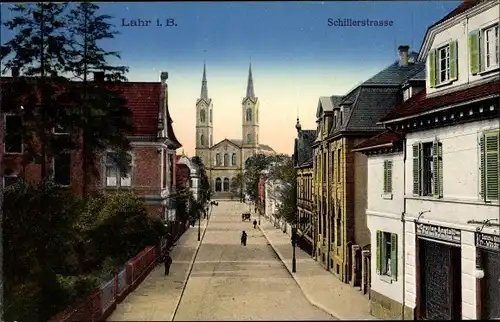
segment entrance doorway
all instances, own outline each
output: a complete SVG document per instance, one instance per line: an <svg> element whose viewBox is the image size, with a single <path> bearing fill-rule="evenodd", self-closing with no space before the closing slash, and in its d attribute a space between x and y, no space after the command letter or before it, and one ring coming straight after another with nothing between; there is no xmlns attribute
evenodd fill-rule
<svg viewBox="0 0 500 322"><path fill-rule="evenodd" d="M482 298L482 305L481 319L489 320L500 319L500 252L496 252L487 250L481 250L481 258L484 271L484 277L481 282Z"/></svg>
<svg viewBox="0 0 500 322"><path fill-rule="evenodd" d="M418 262L419 262L418 274L419 286L417 303L418 307L419 319L424 320L461 320L461 249L451 244L447 244L420 238L417 239L419 254Z"/></svg>

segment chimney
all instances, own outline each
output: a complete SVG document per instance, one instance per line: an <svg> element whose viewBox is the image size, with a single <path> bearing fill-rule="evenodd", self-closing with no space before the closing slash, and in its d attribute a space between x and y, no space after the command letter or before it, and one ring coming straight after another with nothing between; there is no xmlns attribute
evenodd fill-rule
<svg viewBox="0 0 500 322"><path fill-rule="evenodd" d="M405 45L402 45L398 47L399 57L399 66L407 66L408 64L408 58L409 46Z"/></svg>
<svg viewBox="0 0 500 322"><path fill-rule="evenodd" d="M168 78L168 72L161 72L160 77L161 82L164 83L165 83Z"/></svg>
<svg viewBox="0 0 500 322"><path fill-rule="evenodd" d="M105 74L104 72L96 72L92 73L94 74L94 82L104 82Z"/></svg>
<svg viewBox="0 0 500 322"><path fill-rule="evenodd" d="M11 73L12 77L19 77L20 71L18 67L12 67L11 69Z"/></svg>

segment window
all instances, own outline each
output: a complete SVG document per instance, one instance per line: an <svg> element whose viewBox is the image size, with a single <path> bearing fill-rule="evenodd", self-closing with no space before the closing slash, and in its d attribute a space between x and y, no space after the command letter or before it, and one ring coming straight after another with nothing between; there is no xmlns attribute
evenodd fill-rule
<svg viewBox="0 0 500 322"><path fill-rule="evenodd" d="M428 66L430 83L430 87L435 87L438 85L448 84L451 81L458 79L458 67L457 56L458 50L457 41L452 41L447 44L439 48L431 50L428 57Z"/></svg>
<svg viewBox="0 0 500 322"><path fill-rule="evenodd" d="M129 167L127 173L122 175L119 170L119 168L115 160L117 159L118 155L113 152L106 152L105 163L106 186L111 187L131 187L131 178L132 170L131 163L132 159L130 153L127 158L127 162L129 162ZM173 165L171 155L168 155L169 163L171 165ZM171 177L169 182L173 182Z"/></svg>
<svg viewBox="0 0 500 322"><path fill-rule="evenodd" d="M392 280L397 281L397 255L397 235L389 232L377 231L376 238L377 247L376 250L376 270L378 275L390 277Z"/></svg>
<svg viewBox="0 0 500 322"><path fill-rule="evenodd" d="M500 178L500 159L499 154L500 146L500 130L490 131L482 133L480 140L480 195L484 201L498 201L500 196L499 188Z"/></svg>
<svg viewBox="0 0 500 322"><path fill-rule="evenodd" d="M220 153L217 153L216 156L216 164L217 166L221 165L221 157Z"/></svg>
<svg viewBox="0 0 500 322"><path fill-rule="evenodd" d="M498 30L499 28L497 24L495 26L488 28L483 31L484 39L484 54L485 68L490 69L498 67L499 63L499 41Z"/></svg>
<svg viewBox="0 0 500 322"><path fill-rule="evenodd" d="M220 192L222 189L222 182L221 178L216 178L215 183L215 190L216 192Z"/></svg>
<svg viewBox="0 0 500 322"><path fill-rule="evenodd" d="M246 113L246 120L247 122L251 122L252 120L252 110L251 108L247 108Z"/></svg>
<svg viewBox="0 0 500 322"><path fill-rule="evenodd" d="M409 99L410 97L410 93L409 88L408 88L404 90L403 93L403 101L405 101Z"/></svg>
<svg viewBox="0 0 500 322"><path fill-rule="evenodd" d="M200 121L201 123L205 123L206 119L206 113L204 109L201 109L200 112Z"/></svg>
<svg viewBox="0 0 500 322"><path fill-rule="evenodd" d="M67 117L65 111L62 109L58 109L56 112L57 116L57 120L58 119L60 124L56 125L53 129L53 134L58 135L68 135L69 133L69 129L61 124L63 124L65 119L67 119Z"/></svg>
<svg viewBox="0 0 500 322"><path fill-rule="evenodd" d="M335 173L334 175L335 161L335 152L332 152L331 155L331 160L330 173L331 181L334 182L334 177Z"/></svg>
<svg viewBox="0 0 500 322"><path fill-rule="evenodd" d="M443 166L442 161L442 144L436 140L434 142L420 143L413 144L413 195L442 197L443 188L442 183Z"/></svg>
<svg viewBox="0 0 500 322"><path fill-rule="evenodd" d="M211 108L210 110L209 114L210 112L210 117L209 122L212 123L213 122L212 119L212 113L213 115Z"/></svg>
<svg viewBox="0 0 500 322"><path fill-rule="evenodd" d="M205 144L205 138L204 134L201 134L200 137L200 146L204 146Z"/></svg>
<svg viewBox="0 0 500 322"><path fill-rule="evenodd" d="M233 166L235 166L237 162L236 161L236 153L232 153L232 159L231 161L233 162L231 162Z"/></svg>
<svg viewBox="0 0 500 322"><path fill-rule="evenodd" d="M69 186L71 177L71 154L68 152L64 152L57 155L53 157L53 179L55 183L64 186Z"/></svg>
<svg viewBox="0 0 500 322"><path fill-rule="evenodd" d="M337 181L340 182L341 180L341 151L340 149L336 152L338 153L337 158Z"/></svg>
<svg viewBox="0 0 500 322"><path fill-rule="evenodd" d="M323 155L323 183L327 182L326 181L327 173L327 168L328 170L327 166L328 158L327 160L327 155L326 151Z"/></svg>
<svg viewBox="0 0 500 322"><path fill-rule="evenodd" d="M4 150L6 154L23 153L22 126L22 120L21 116L17 115L5 115L5 121L4 128L5 126L4 145Z"/></svg>
<svg viewBox="0 0 500 322"><path fill-rule="evenodd" d="M247 142L248 144L252 143L252 138L251 134L247 134Z"/></svg>
<svg viewBox="0 0 500 322"><path fill-rule="evenodd" d="M335 241L335 219L334 221L335 214L333 210L332 212L332 216L330 221L331 223L330 231L330 235L331 243L334 243Z"/></svg>
<svg viewBox="0 0 500 322"><path fill-rule="evenodd" d="M337 246L340 247L342 246L342 230L341 213L341 209L339 208L337 212L336 224L337 234Z"/></svg>
<svg viewBox="0 0 500 322"><path fill-rule="evenodd" d="M226 152L224 155L224 157L223 161L224 161L223 165L225 166L229 166L229 156Z"/></svg>
<svg viewBox="0 0 500 322"><path fill-rule="evenodd" d="M229 190L229 180L228 178L224 178L223 183L223 190L224 192L228 192Z"/></svg>
<svg viewBox="0 0 500 322"><path fill-rule="evenodd" d="M18 178L17 175L13 174L9 174L9 175L4 174L3 179L3 187L5 188L14 184L18 182Z"/></svg>
<svg viewBox="0 0 500 322"><path fill-rule="evenodd" d="M383 186L383 190L384 194L392 194L392 161L386 160L384 162L384 171Z"/></svg>

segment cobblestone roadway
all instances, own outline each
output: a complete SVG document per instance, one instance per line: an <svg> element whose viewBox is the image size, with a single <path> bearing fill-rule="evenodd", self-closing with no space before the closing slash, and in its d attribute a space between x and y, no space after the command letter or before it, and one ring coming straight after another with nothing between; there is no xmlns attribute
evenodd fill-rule
<svg viewBox="0 0 500 322"><path fill-rule="evenodd" d="M331 316L310 304L267 242L265 237L259 229L254 230L251 223L241 221L241 213L247 210L246 206L237 202L219 202L219 207L214 207L204 239L198 254L190 277L175 317L176 321L211 320L335 320ZM247 247L240 246L240 235L242 230L246 230L248 234Z"/></svg>

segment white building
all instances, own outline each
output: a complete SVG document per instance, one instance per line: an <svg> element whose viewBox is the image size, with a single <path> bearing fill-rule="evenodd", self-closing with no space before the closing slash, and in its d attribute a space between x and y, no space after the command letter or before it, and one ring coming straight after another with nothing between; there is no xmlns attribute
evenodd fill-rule
<svg viewBox="0 0 500 322"><path fill-rule="evenodd" d="M272 222L278 226L286 232L291 233L291 226L285 222L284 218L278 218L277 214L282 203L282 194L284 187L285 182L281 180L269 178L266 178L264 185L265 193L265 216L269 218L271 222ZM267 171L263 171L263 175L267 173Z"/></svg>
<svg viewBox="0 0 500 322"><path fill-rule="evenodd" d="M371 157L372 167L367 174L374 186L368 185L370 222L374 223L374 212L384 212L386 206L382 200L374 201L380 190L381 165L377 168L374 161L392 161L391 183L393 203L387 217L402 210L401 223L385 227L390 233L404 232L397 242L398 273L403 268L404 274L397 273L397 280L383 277L387 258L386 243L376 249L382 264L372 266L372 288L397 302L404 303L404 319L432 319L436 320L475 319L500 319L500 243L499 208L500 164L499 160L500 140L498 116L499 108L499 30L499 1L465 1L446 17L428 29L419 58L427 63L426 89L412 94L400 107L381 120L390 133L403 133L403 173L400 169L401 159L389 154ZM379 220L377 230L381 230L389 223L388 219L383 222ZM404 189L402 201L396 189Z"/></svg>
<svg viewBox="0 0 500 322"><path fill-rule="evenodd" d="M192 162L190 158L185 155L180 155L177 162L179 164L183 164L187 166L189 170L189 184L190 190L195 200L199 200L200 179L200 175L198 167Z"/></svg>

